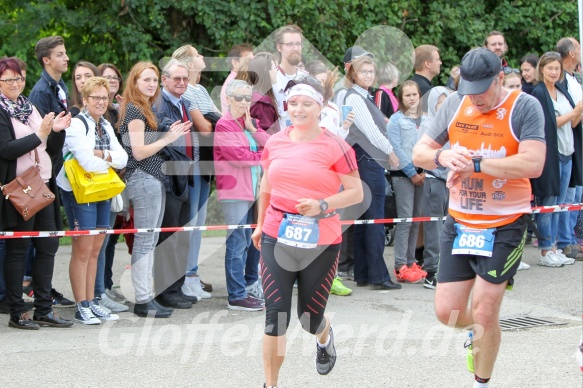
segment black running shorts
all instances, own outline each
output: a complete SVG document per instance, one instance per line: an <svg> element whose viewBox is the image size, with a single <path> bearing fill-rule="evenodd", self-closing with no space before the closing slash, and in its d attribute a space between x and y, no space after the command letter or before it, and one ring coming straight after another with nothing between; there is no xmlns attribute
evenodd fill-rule
<svg viewBox="0 0 583 388"><path fill-rule="evenodd" d="M521 261L525 242L527 225L524 217L520 217L513 223L496 228L494 246L492 257L487 257L468 254L452 254L453 243L456 237L455 220L449 215L444 224L441 239L441 248L437 279L438 283L444 283L470 280L478 276L490 283L501 284L508 281L508 289L513 286L513 278Z"/></svg>

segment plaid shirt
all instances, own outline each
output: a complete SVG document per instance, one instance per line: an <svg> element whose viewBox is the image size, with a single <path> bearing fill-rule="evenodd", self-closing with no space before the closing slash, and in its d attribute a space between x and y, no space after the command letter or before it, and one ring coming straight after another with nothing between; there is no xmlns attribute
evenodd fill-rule
<svg viewBox="0 0 583 388"><path fill-rule="evenodd" d="M99 123L96 123L94 119L88 113L85 109L81 112L87 120L89 120L95 123L95 150L108 150L111 148L109 135L107 133L103 128L105 121L106 120L102 117L99 118ZM98 127L102 129L101 132L101 137L99 133Z"/></svg>

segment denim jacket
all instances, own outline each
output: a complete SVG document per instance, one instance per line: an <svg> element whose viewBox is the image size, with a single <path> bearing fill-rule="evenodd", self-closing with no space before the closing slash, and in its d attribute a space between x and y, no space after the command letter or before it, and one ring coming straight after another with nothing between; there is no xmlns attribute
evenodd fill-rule
<svg viewBox="0 0 583 388"><path fill-rule="evenodd" d="M419 132L415 120L404 115L400 110L391 116L387 129L389 140L399 161L399 165L397 170L400 170L410 178L417 174L416 168L412 163L412 150L419 137ZM422 116L421 123L427 118Z"/></svg>

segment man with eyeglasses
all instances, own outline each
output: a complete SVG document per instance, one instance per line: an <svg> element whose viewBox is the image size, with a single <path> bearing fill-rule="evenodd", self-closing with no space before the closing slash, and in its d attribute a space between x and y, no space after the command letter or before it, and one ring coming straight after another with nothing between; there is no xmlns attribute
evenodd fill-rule
<svg viewBox="0 0 583 388"><path fill-rule="evenodd" d="M274 93L277 101L280 118L280 128L284 129L291 124L287 110L286 97L284 90L290 80L310 75L305 71L298 67L302 59L301 55L303 44L302 30L297 25L288 25L278 29L275 35L276 48L280 56L280 63L277 69L276 83L273 88Z"/></svg>
<svg viewBox="0 0 583 388"><path fill-rule="evenodd" d="M160 233L154 257L154 281L157 294L156 301L162 305L169 308L186 309L191 308L199 299L190 293L183 292L187 265L189 245L189 233L180 232L174 233L164 232ZM195 143L191 132L162 150L162 154L166 161L166 176L165 180L166 192L165 210L161 226L166 227L187 226L190 220L190 207L188 185L192 175L192 162L198 160L198 147ZM189 114L190 103L181 96L186 92L189 79L189 74L187 65L175 59L171 59L162 69L162 89L158 100L154 106L154 110L162 124L160 127L165 128L176 122L192 122Z"/></svg>
<svg viewBox="0 0 583 388"><path fill-rule="evenodd" d="M470 330L467 359L468 370L474 374L474 388L486 388L492 375L501 340L499 321L499 311L506 290L512 287L514 276L521 261L526 235L527 220L531 210L530 200L531 190L529 179L539 177L543 171L545 150L544 117L541 105L535 98L518 90L511 91L502 87L504 74L500 58L493 52L484 48L476 48L463 57L460 68L461 79L458 90L446 98L424 134L413 149L413 165L426 169L444 167L449 169L446 184L449 189L449 215L443 226L435 301L436 316L441 323ZM449 141L452 149L443 150L442 146Z"/></svg>
<svg viewBox="0 0 583 388"><path fill-rule="evenodd" d="M574 37L564 37L559 40L556 45L556 50L561 56L563 61L564 77L563 83L575 104L578 104L582 100L583 96L582 88L575 77L574 72L577 66L581 64L581 50L579 42ZM583 158L583 140L581 130L581 123L573 129L574 145L575 151L572 155L572 168L571 179L564 202L568 204L581 202L583 191L583 178L582 174ZM577 242L574 231L578 216L578 212L573 211L569 212L561 212L559 215L559 225L557 247L563 250L563 254L570 258L577 260L583 260L583 254L581 246Z"/></svg>

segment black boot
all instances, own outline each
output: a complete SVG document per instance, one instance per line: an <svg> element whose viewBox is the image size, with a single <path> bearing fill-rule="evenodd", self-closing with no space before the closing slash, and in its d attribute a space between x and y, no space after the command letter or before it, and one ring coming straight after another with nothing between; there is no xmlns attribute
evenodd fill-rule
<svg viewBox="0 0 583 388"><path fill-rule="evenodd" d="M165 310L160 309L157 304L153 303L153 301L150 301L146 303L136 303L134 306L134 314L141 317L148 317L148 312L153 312L149 317L160 318L167 318L171 316L172 312Z"/></svg>

